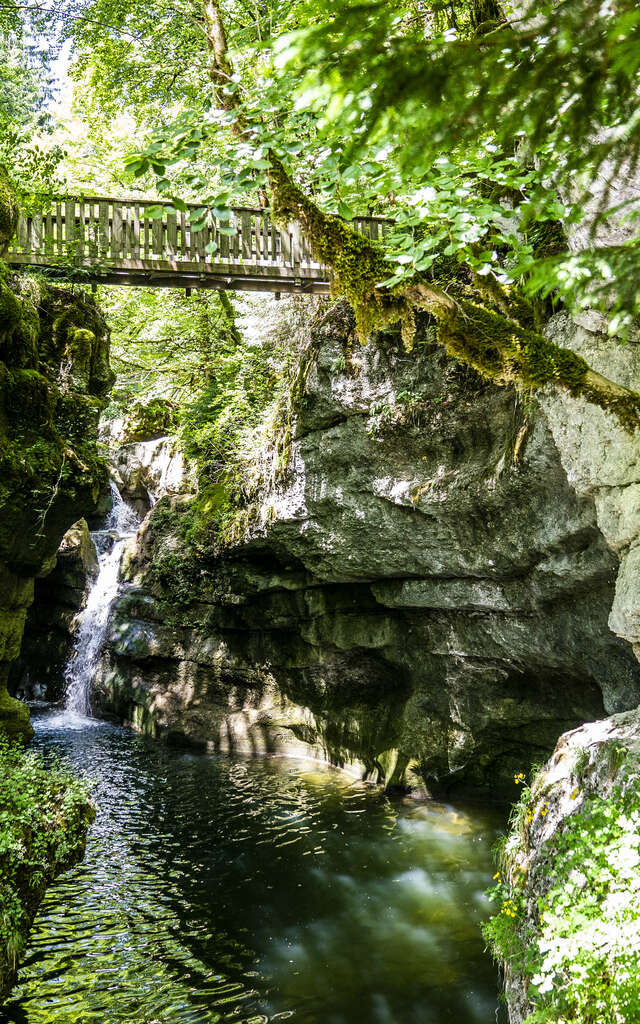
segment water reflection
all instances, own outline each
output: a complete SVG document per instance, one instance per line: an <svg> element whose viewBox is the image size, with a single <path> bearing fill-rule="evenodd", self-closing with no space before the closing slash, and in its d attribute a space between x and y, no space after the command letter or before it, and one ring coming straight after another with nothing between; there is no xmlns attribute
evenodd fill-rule
<svg viewBox="0 0 640 1024"><path fill-rule="evenodd" d="M139 1024L243 1024L290 1019L299 1024L490 1024L496 1019L496 974L483 952L477 924L488 911L482 892L491 873L490 852L496 819L441 807L394 803L340 775L305 762L217 759L168 750L104 722L77 729L78 722L45 714L36 719L37 741L45 750L62 752L95 781L99 811L84 863L61 879L47 897L33 932L30 953L21 970L20 985L0 1022L16 1024Z"/></svg>

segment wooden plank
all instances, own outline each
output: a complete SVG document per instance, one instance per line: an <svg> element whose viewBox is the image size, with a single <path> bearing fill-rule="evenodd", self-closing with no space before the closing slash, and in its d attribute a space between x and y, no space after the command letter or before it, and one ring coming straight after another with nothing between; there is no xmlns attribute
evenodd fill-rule
<svg viewBox="0 0 640 1024"><path fill-rule="evenodd" d="M251 262L252 253L251 224L251 214L243 212L241 215L241 250L243 262Z"/></svg>
<svg viewBox="0 0 640 1024"><path fill-rule="evenodd" d="M150 255L150 244L151 222L146 214L146 210L143 207L142 233L143 237L142 239L144 256L147 257Z"/></svg>
<svg viewBox="0 0 640 1024"><path fill-rule="evenodd" d="M177 239L177 216L175 212L173 213L167 213L167 240L166 247L167 255L176 257L178 244Z"/></svg>
<svg viewBox="0 0 640 1024"><path fill-rule="evenodd" d="M25 253L30 253L30 246L29 227L27 218L19 211L17 230L18 249Z"/></svg>
<svg viewBox="0 0 640 1024"><path fill-rule="evenodd" d="M64 251L64 247L63 226L64 222L63 211L61 202L57 201L55 205L56 233L56 250L57 254L62 255Z"/></svg>
<svg viewBox="0 0 640 1024"><path fill-rule="evenodd" d="M275 224L271 220L271 228L270 232L271 236L271 252L270 259L273 264L277 264L279 262L280 256L279 250L280 236Z"/></svg>
<svg viewBox="0 0 640 1024"><path fill-rule="evenodd" d="M253 215L253 229L255 242L254 247L253 262L257 263L261 262L263 255L263 234L262 230L263 224L263 218L259 215Z"/></svg>
<svg viewBox="0 0 640 1024"><path fill-rule="evenodd" d="M139 258L140 252L140 210L137 203L132 207L131 234L131 255L135 258Z"/></svg>
<svg viewBox="0 0 640 1024"><path fill-rule="evenodd" d="M43 250L43 220L41 211L38 211L33 214L32 223L32 244L35 252L41 254Z"/></svg>
<svg viewBox="0 0 640 1024"><path fill-rule="evenodd" d="M268 262L269 258L270 236L270 224L268 215L266 211L263 211L261 218L261 232L262 242L261 257L264 262Z"/></svg>
<svg viewBox="0 0 640 1024"><path fill-rule="evenodd" d="M192 226L192 221L191 214L190 212L189 219L189 256L191 260L195 259L197 250L196 243L195 233Z"/></svg>
<svg viewBox="0 0 640 1024"><path fill-rule="evenodd" d="M291 226L292 254L292 262L296 275L299 273L301 265L301 252L300 225L295 221Z"/></svg>
<svg viewBox="0 0 640 1024"><path fill-rule="evenodd" d="M121 241L121 257L128 258L130 255L130 232L129 217L130 211L127 204L119 202L119 206L122 218Z"/></svg>
<svg viewBox="0 0 640 1024"><path fill-rule="evenodd" d="M43 216L44 248L45 252L49 253L53 253L53 247L54 243L53 234L53 217L50 207Z"/></svg>
<svg viewBox="0 0 640 1024"><path fill-rule="evenodd" d="M98 246L99 258L102 259L108 255L109 247L109 204L105 201L100 201L98 205Z"/></svg>
<svg viewBox="0 0 640 1024"><path fill-rule="evenodd" d="M76 251L79 257L84 256L85 240L85 205L83 199L80 199L78 206L78 215L76 221L77 242Z"/></svg>
<svg viewBox="0 0 640 1024"><path fill-rule="evenodd" d="M211 239L215 236L215 229L212 229L210 216L207 212L207 215L204 226L201 233L201 258L204 263L210 258L206 251L206 247Z"/></svg>
<svg viewBox="0 0 640 1024"><path fill-rule="evenodd" d="M230 257L235 260L239 260L240 256L240 236L239 219L238 214L234 211L232 211L229 226L234 228L234 235L230 237Z"/></svg>
<svg viewBox="0 0 640 1024"><path fill-rule="evenodd" d="M161 258L163 254L163 232L164 226L162 217L158 217L152 221L152 253Z"/></svg>
<svg viewBox="0 0 640 1024"><path fill-rule="evenodd" d="M181 256L188 255L187 228L187 213L184 211L180 211L180 231L179 252Z"/></svg>
<svg viewBox="0 0 640 1024"><path fill-rule="evenodd" d="M87 203L87 228L88 248L89 254L92 260L96 259L98 255L98 217L96 211L96 205L91 199Z"/></svg>
<svg viewBox="0 0 640 1024"><path fill-rule="evenodd" d="M123 251L122 232L123 234L123 212L122 207L118 201L114 201L112 211L111 246L111 257L116 260L121 258Z"/></svg>
<svg viewBox="0 0 640 1024"><path fill-rule="evenodd" d="M75 201L68 200L65 202L64 223L64 232L65 254L72 257L75 241Z"/></svg>
<svg viewBox="0 0 640 1024"><path fill-rule="evenodd" d="M280 230L280 259L277 261L287 267L291 266L292 249L291 238L289 227Z"/></svg>
<svg viewBox="0 0 640 1024"><path fill-rule="evenodd" d="M307 266L312 262L312 258L309 240L305 232L301 230L300 235L301 246L302 262Z"/></svg>
<svg viewBox="0 0 640 1024"><path fill-rule="evenodd" d="M230 248L230 236L221 232L219 236L219 257L221 261L229 260ZM229 224L229 221L222 225L226 228Z"/></svg>
<svg viewBox="0 0 640 1024"><path fill-rule="evenodd" d="M221 243L222 237L220 230L222 225L220 221L213 219L212 220L213 227L211 233L211 238L215 243L215 251L208 257L211 263L217 264L220 260Z"/></svg>
<svg viewBox="0 0 640 1024"><path fill-rule="evenodd" d="M190 259L197 261L201 258L200 257L202 245L201 236L201 230L192 228L191 229L191 236Z"/></svg>

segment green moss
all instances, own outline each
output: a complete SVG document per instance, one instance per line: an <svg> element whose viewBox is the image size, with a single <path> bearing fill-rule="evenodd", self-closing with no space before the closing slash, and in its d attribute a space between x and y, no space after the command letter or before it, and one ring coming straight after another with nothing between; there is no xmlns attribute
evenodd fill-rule
<svg viewBox="0 0 640 1024"><path fill-rule="evenodd" d="M4 684L0 680L0 743L2 735L6 736L13 741L28 741L33 735L33 730L30 723L29 711L26 705L20 701L13 698L9 695Z"/></svg>
<svg viewBox="0 0 640 1024"><path fill-rule="evenodd" d="M405 299L400 290L382 290L378 288L380 282L393 276L398 268L386 260L381 247L352 229L337 216L325 214L292 183L282 165L272 157L272 168L270 172L273 200L273 216L276 221L287 222L293 219L301 220L305 228L314 258L330 267L332 274L332 289L334 294L346 297L354 311L358 333L363 340L367 340L373 331L381 330L401 320L406 326L403 336L410 346L412 305Z"/></svg>
<svg viewBox="0 0 640 1024"><path fill-rule="evenodd" d="M552 382L562 385L574 396L583 392L589 368L585 360L574 352L559 347L532 330L528 330L505 316L464 299L459 299L455 313L440 318L440 341L448 352L474 368L484 376L498 384L517 383L528 389L535 389Z"/></svg>
<svg viewBox="0 0 640 1024"><path fill-rule="evenodd" d="M581 357L550 342L536 328L534 310L516 288L504 289L496 280L476 280L474 288L463 285L458 271L452 279L449 265L436 266L432 283L419 277L389 289L380 289L380 282L395 276L396 266L387 261L379 246L360 235L337 217L324 213L292 182L282 164L272 154L270 176L274 217L281 222L298 219L305 228L314 257L332 268L334 293L344 295L353 307L359 336L365 341L371 333L401 322L404 346L410 351L415 333L415 309L424 309L439 321L438 340L452 356L470 366L497 385L512 383L530 391L551 383L568 390L574 397L580 395L616 416L624 429L631 433L640 425L640 394L609 386L607 382L593 373ZM560 244L556 225L547 225L547 235L553 237L553 245Z"/></svg>
<svg viewBox="0 0 640 1024"><path fill-rule="evenodd" d="M145 441L159 437L175 431L177 424L177 413L174 404L165 399L159 398L153 398L146 402L135 402L127 417L125 427L125 442Z"/></svg>
<svg viewBox="0 0 640 1024"><path fill-rule="evenodd" d="M20 322L22 309L19 300L2 277L0 277L0 356L4 357L3 350L10 340L13 333Z"/></svg>
<svg viewBox="0 0 640 1024"><path fill-rule="evenodd" d="M10 181L6 168L0 164L0 256L4 254L17 226L18 208L15 193Z"/></svg>

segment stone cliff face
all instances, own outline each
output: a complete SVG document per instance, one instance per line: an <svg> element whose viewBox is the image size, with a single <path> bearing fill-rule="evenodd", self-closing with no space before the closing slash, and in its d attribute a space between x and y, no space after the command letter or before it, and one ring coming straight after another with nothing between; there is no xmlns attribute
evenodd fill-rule
<svg viewBox="0 0 640 1024"><path fill-rule="evenodd" d="M354 343L351 311L341 303L314 326L303 361L283 476L262 497L245 540L215 557L191 550L184 537L190 510L186 498L161 499L144 525L127 569L129 585L115 607L100 688L102 707L149 731L219 748L280 749L292 738L322 750L337 763L359 762L369 774L391 785L426 786L433 792L476 791L511 796L514 770L547 754L562 731L588 719L635 706L640 700L640 669L625 630L621 640L608 628L622 551L603 527L606 480L599 503L593 487L574 485L578 430L611 431L609 422L588 428L594 410L574 404L562 410L553 396L534 409L523 409L514 392L489 386L442 355L424 327L416 351L407 355L397 337L386 336L363 348Z"/></svg>
<svg viewBox="0 0 640 1024"><path fill-rule="evenodd" d="M27 610L33 599L34 579L51 569L64 532L83 514L93 510L108 473L97 449L98 419L113 378L108 359L110 342L104 320L90 297L29 280L0 276L0 727L11 735L29 735L27 708L8 696L6 685L11 664L19 654ZM7 240L13 229L13 212L7 219Z"/></svg>

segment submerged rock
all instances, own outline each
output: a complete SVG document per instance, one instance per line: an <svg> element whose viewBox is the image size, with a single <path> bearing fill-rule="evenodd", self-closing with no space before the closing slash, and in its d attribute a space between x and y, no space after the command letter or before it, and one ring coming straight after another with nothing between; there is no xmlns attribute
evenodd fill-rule
<svg viewBox="0 0 640 1024"><path fill-rule="evenodd" d="M250 525L238 541L214 554L191 548L185 539L192 515L186 498L163 499L151 512L128 564L130 587L115 606L99 691L103 707L149 732L220 748L239 742L250 747L258 726L267 749L286 749L287 737L306 742L339 764L354 762L387 785L426 786L433 793L480 792L502 798L512 793L513 770L547 755L561 732L591 718L640 703L640 668L630 645L607 627L620 562L602 530L593 494L577 492L571 477L571 452L558 448L544 408L524 408L513 391L491 386L442 355L424 323L414 353L406 354L398 337L388 334L366 347L354 346L352 312L341 302L314 325L300 366L291 422L280 443L277 471L243 520ZM230 716L253 725L248 731L234 730Z"/></svg>

